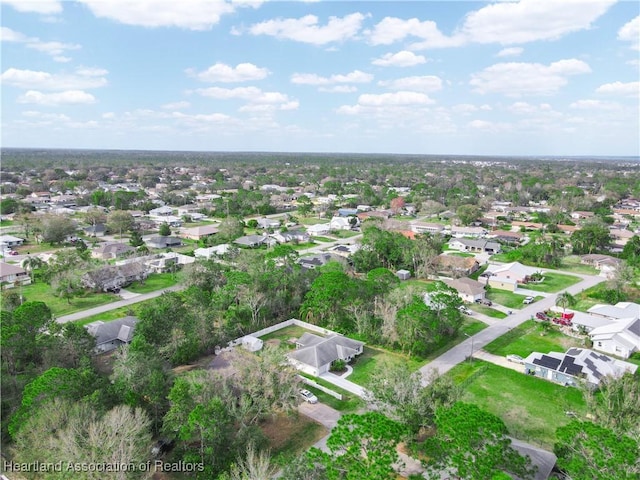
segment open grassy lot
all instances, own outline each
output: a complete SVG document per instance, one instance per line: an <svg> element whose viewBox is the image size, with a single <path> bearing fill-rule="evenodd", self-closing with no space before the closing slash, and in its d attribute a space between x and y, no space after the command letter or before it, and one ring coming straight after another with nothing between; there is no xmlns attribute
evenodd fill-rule
<svg viewBox="0 0 640 480"><path fill-rule="evenodd" d="M299 217L299 222L304 225L309 225L322 224L329 223L330 219L325 218L311 217Z"/></svg>
<svg viewBox="0 0 640 480"><path fill-rule="evenodd" d="M582 264L580 256L574 255L563 257L561 265L560 270L565 270L571 272L590 275L598 275L598 270L591 266Z"/></svg>
<svg viewBox="0 0 640 480"><path fill-rule="evenodd" d="M85 325L97 321L107 322L119 319L128 316L136 316L139 308L147 302L142 302L135 304L123 307L122 307L82 319L75 322L76 324ZM152 300L154 299L146 301L149 302L154 301Z"/></svg>
<svg viewBox="0 0 640 480"><path fill-rule="evenodd" d="M159 274L151 274L142 282L135 282L125 289L132 292L141 294L163 289L176 285L177 281L176 275L169 273L163 273Z"/></svg>
<svg viewBox="0 0 640 480"><path fill-rule="evenodd" d="M458 252L451 252L453 253L449 253L449 255L466 258L473 257L475 257L475 255L470 253Z"/></svg>
<svg viewBox="0 0 640 480"><path fill-rule="evenodd" d="M550 293L555 293L577 283L581 280L580 278L572 275L567 275L550 272L545 273L543 282L539 283L528 283L524 288L531 290Z"/></svg>
<svg viewBox="0 0 640 480"><path fill-rule="evenodd" d="M502 319L506 318L508 316L504 312L496 310L490 307L480 304L475 303L471 304L468 304L467 307L472 310L485 315L489 316L493 318Z"/></svg>
<svg viewBox="0 0 640 480"><path fill-rule="evenodd" d="M555 432L557 428L568 423L572 418L567 416L565 412L572 411L583 418L586 413L586 407L581 389L565 387L509 369L480 361L476 361L472 364L467 363L458 365L448 373L461 382L464 391L463 400L474 404L502 418L512 435L520 439L551 449L555 440Z"/></svg>
<svg viewBox="0 0 640 480"><path fill-rule="evenodd" d="M290 415L282 414L267 419L259 424L260 428L269 440L269 446L274 456L283 455L283 456L299 454L304 451L327 434L326 428L304 416L294 413Z"/></svg>
<svg viewBox="0 0 640 480"><path fill-rule="evenodd" d="M332 232L332 236L334 236L339 239L353 237L359 235L361 233L350 230L338 230L334 232Z"/></svg>
<svg viewBox="0 0 640 480"><path fill-rule="evenodd" d="M398 364L403 363L409 365L411 370L417 370L425 361L396 352L376 347L365 346L362 354L358 356L352 364L354 371L347 379L359 385L365 385L372 373L384 367L384 365Z"/></svg>
<svg viewBox="0 0 640 480"><path fill-rule="evenodd" d="M312 239L312 243L315 242L320 242L324 243L329 242L333 242L334 240L334 239L326 237L320 236L313 236Z"/></svg>
<svg viewBox="0 0 640 480"><path fill-rule="evenodd" d="M526 296L504 290L492 289L487 292L486 297L493 302L504 306L509 308L518 309L523 308L524 304L522 303ZM536 297L535 300L538 300L543 297Z"/></svg>
<svg viewBox="0 0 640 480"><path fill-rule="evenodd" d="M38 282L21 288L25 301L41 301L47 304L55 316L59 317L79 311L110 303L119 299L116 295L109 293L95 293L87 291L81 295L71 299L71 303L64 299L54 296L50 286L43 282Z"/></svg>
<svg viewBox="0 0 640 480"><path fill-rule="evenodd" d="M572 347L583 347L583 340L567 336L562 333L555 327L545 331L543 325L532 320L529 320L498 338L484 347L484 350L497 355L517 354L524 357L535 351L545 353L553 351L563 352Z"/></svg>
<svg viewBox="0 0 640 480"><path fill-rule="evenodd" d="M318 397L319 401L345 414L350 413L355 413L363 411L367 405L361 398L334 385L320 378L316 378L302 374L317 383L334 391L342 395L342 401L324 392L309 385L304 385L305 388L313 392ZM350 376L348 378L350 381Z"/></svg>

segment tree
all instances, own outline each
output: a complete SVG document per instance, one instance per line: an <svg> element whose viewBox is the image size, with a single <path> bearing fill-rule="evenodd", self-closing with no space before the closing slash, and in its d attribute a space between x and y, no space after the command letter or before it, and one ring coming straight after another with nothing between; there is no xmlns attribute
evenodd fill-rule
<svg viewBox="0 0 640 480"><path fill-rule="evenodd" d="M248 443L244 457L239 457L237 463L231 467L230 480L262 480L274 478L278 470L271 464L271 458L268 450L258 450L253 443Z"/></svg>
<svg viewBox="0 0 640 480"><path fill-rule="evenodd" d="M64 271L58 274L51 279L51 285L54 295L67 300L67 304L71 305L71 299L81 294L84 290L78 272Z"/></svg>
<svg viewBox="0 0 640 480"><path fill-rule="evenodd" d="M107 226L111 232L118 233L121 238L123 232L127 232L133 229L135 222L133 217L130 212L121 210L114 210L108 214L107 219Z"/></svg>
<svg viewBox="0 0 640 480"><path fill-rule="evenodd" d="M48 215L42 219L42 237L43 241L51 245L63 243L67 237L73 234L76 230L76 226L72 220L66 216L54 215Z"/></svg>
<svg viewBox="0 0 640 480"><path fill-rule="evenodd" d="M457 217L463 225L468 225L479 218L481 214L481 212L478 206L469 204L461 205L457 208L456 213Z"/></svg>
<svg viewBox="0 0 640 480"><path fill-rule="evenodd" d="M621 258L625 259L628 264L634 267L640 267L640 235L634 235L625 245L621 254Z"/></svg>
<svg viewBox="0 0 640 480"><path fill-rule="evenodd" d="M554 453L558 456L557 464L558 468L571 478L577 479L614 480L636 480L640 474L640 449L637 441L623 435L616 435L613 431L590 422L573 421L568 424L555 430L557 441L554 447Z"/></svg>
<svg viewBox="0 0 640 480"><path fill-rule="evenodd" d="M301 307L301 317L312 323L323 326L336 327L347 322L344 306L348 305L354 291L354 281L347 274L342 271L325 271L314 280L309 291L305 294L304 301ZM339 302L335 301L339 298L343 300Z"/></svg>
<svg viewBox="0 0 640 480"><path fill-rule="evenodd" d="M302 216L307 216L311 212L313 208L313 204L309 197L305 195L300 195L297 200L297 209L298 213Z"/></svg>
<svg viewBox="0 0 640 480"><path fill-rule="evenodd" d="M511 447L511 440L507 437L508 431L501 419L494 415L482 410L475 405L457 401L453 406L440 408L435 413L436 435L425 441L426 454L429 458L428 467L430 478L440 478L441 471L449 471L461 479L478 480L492 480L494 476L503 472L525 479L532 479L535 472L528 457L524 457Z"/></svg>
<svg viewBox="0 0 640 480"><path fill-rule="evenodd" d="M171 235L171 231L170 227L167 222L164 222L160 225L159 230L159 235L162 236L169 236Z"/></svg>
<svg viewBox="0 0 640 480"><path fill-rule="evenodd" d="M102 224L106 222L107 217L103 210L98 208L94 208L89 210L85 214L85 221L91 225L94 226L98 224Z"/></svg>
<svg viewBox="0 0 640 480"><path fill-rule="evenodd" d="M588 409L595 418L594 422L606 428L610 429L618 435L627 435L635 439L640 440L640 403L640 382L631 374L627 373L619 377L606 376L601 379L597 392L585 387L584 394Z"/></svg>
<svg viewBox="0 0 640 480"><path fill-rule="evenodd" d="M577 302L574 296L569 293L567 290L557 295L556 300L556 305L562 307L565 312L567 308L574 306Z"/></svg>
<svg viewBox="0 0 640 480"><path fill-rule="evenodd" d="M244 223L239 219L234 217L228 216L222 220L219 226L219 230L217 236L221 242L230 242L244 235Z"/></svg>
<svg viewBox="0 0 640 480"><path fill-rule="evenodd" d="M134 229L131 233L129 240L129 244L133 247L137 247L136 248L140 247L144 245L144 241L140 232L140 231Z"/></svg>
<svg viewBox="0 0 640 480"><path fill-rule="evenodd" d="M395 475L395 469L402 464L397 451L397 445L406 434L406 430L401 424L389 419L378 412L369 412L362 415L351 414L343 415L338 421L327 441L328 452L324 452L314 447L308 453L308 461L317 464L326 471L327 478L349 480L386 480Z"/></svg>
<svg viewBox="0 0 640 480"><path fill-rule="evenodd" d="M608 227L601 223L594 222L583 225L579 230L572 233L571 237L571 241L573 248L573 253L578 254L590 254L594 252L603 251L608 247L611 242L611 236Z"/></svg>
<svg viewBox="0 0 640 480"><path fill-rule="evenodd" d="M408 426L411 432L416 433L422 428L433 425L436 409L443 407L447 407L458 401L461 395L461 391L448 376L441 376L435 371L431 372L426 388L422 384L423 379L420 372L412 372L406 363L402 363L383 366L372 374L366 386L371 401L390 417Z"/></svg>

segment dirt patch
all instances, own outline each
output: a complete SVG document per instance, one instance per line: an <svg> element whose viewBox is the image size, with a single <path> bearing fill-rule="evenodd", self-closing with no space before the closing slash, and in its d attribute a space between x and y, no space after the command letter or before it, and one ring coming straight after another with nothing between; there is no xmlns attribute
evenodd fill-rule
<svg viewBox="0 0 640 480"><path fill-rule="evenodd" d="M265 345L270 345L275 347L279 347L281 343L281 339L277 339L273 338L275 339L270 339L263 343L267 344Z"/></svg>
<svg viewBox="0 0 640 480"><path fill-rule="evenodd" d="M272 452L277 452L292 448L296 450L296 453L303 451L328 434L328 430L321 425L301 415L292 415L281 414L269 418L260 424L260 428L269 440L270 447Z"/></svg>
<svg viewBox="0 0 640 480"><path fill-rule="evenodd" d="M113 357L115 350L106 353L94 356L93 359L93 363L97 371L102 374L106 376L110 376L113 372L113 365L114 361Z"/></svg>

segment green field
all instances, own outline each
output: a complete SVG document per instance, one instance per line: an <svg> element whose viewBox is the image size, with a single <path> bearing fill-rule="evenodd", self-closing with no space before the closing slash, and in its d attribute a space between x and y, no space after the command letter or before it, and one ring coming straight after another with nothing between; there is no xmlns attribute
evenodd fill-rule
<svg viewBox="0 0 640 480"><path fill-rule="evenodd" d="M592 275L596 275L599 273L598 270L591 266L582 264L580 256L574 255L563 257L561 265L562 266L558 269L581 274Z"/></svg>
<svg viewBox="0 0 640 480"><path fill-rule="evenodd" d="M503 312L481 304L474 303L466 306L470 309L479 313L481 313L490 317L499 319L503 319L508 316Z"/></svg>
<svg viewBox="0 0 640 480"><path fill-rule="evenodd" d="M135 282L125 289L129 291L140 294L148 293L153 291L160 290L176 285L177 281L176 275L171 273L163 273L159 274L151 274L142 282Z"/></svg>
<svg viewBox="0 0 640 480"><path fill-rule="evenodd" d="M524 307L523 301L526 296L504 290L494 289L487 291L486 297L493 302L506 307L515 309L519 309ZM543 297L536 297L535 300L537 301Z"/></svg>
<svg viewBox="0 0 640 480"><path fill-rule="evenodd" d="M508 354L516 354L525 357L534 352L548 353L552 351L563 352L572 347L584 347L582 340L564 335L557 328L553 327L546 331L542 323L539 323L532 320L528 320L519 326L511 330L484 347L487 352L498 355L504 356Z"/></svg>
<svg viewBox="0 0 640 480"><path fill-rule="evenodd" d="M567 275L550 272L544 273L544 280L540 283L529 283L524 286L524 288L535 291L551 293L555 293L565 289L566 288L577 283L581 280L580 278L572 275Z"/></svg>
<svg viewBox="0 0 640 480"><path fill-rule="evenodd" d="M324 243L329 242L333 242L334 240L334 239L326 237L320 236L311 236L312 242L320 242Z"/></svg>
<svg viewBox="0 0 640 480"><path fill-rule="evenodd" d="M308 375L302 374L302 376L306 377L323 386L333 391L342 395L342 401L312 386L304 384L304 388L309 390L312 392L318 397L319 401L345 414L348 413L355 413L364 409L366 405L364 401L357 396L334 385L320 378L315 378ZM351 380L350 376L346 379Z"/></svg>
<svg viewBox="0 0 640 480"><path fill-rule="evenodd" d="M59 317L113 302L119 299L116 295L109 293L101 293L85 292L80 296L72 298L70 303L65 299L54 296L50 286L43 282L39 282L22 287L22 295L26 301L41 301L47 304L55 316Z"/></svg>
<svg viewBox="0 0 640 480"><path fill-rule="evenodd" d="M473 364L465 363L455 367L447 374L452 376L463 385L463 400L474 404L498 416L504 421L510 432L516 438L551 449L555 441L555 432L557 428L568 423L572 418L567 416L565 412L572 411L582 418L586 415L586 406L581 390L569 387L565 387L513 370L476 360Z"/></svg>
<svg viewBox="0 0 640 480"><path fill-rule="evenodd" d="M417 370L425 361L410 356L376 347L365 346L363 353L352 362L353 372L348 378L348 380L360 385L365 385L372 373L378 371L386 365L397 364L407 364L413 372Z"/></svg>

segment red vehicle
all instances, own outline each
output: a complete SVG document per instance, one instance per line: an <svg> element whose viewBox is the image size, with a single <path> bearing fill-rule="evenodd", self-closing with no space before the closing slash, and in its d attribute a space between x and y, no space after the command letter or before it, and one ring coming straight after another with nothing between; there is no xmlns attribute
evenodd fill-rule
<svg viewBox="0 0 640 480"><path fill-rule="evenodd" d="M548 316L546 312L537 312L535 315L536 318L542 321L549 321L550 319L549 314Z"/></svg>
<svg viewBox="0 0 640 480"><path fill-rule="evenodd" d="M564 317L557 318L553 318L553 322L560 325L565 326L571 326L572 324L571 319L563 316ZM573 317L573 313L571 317L572 318Z"/></svg>

